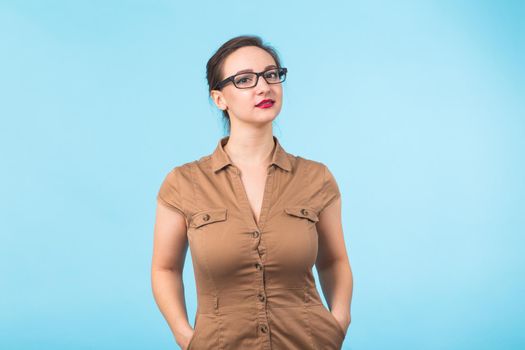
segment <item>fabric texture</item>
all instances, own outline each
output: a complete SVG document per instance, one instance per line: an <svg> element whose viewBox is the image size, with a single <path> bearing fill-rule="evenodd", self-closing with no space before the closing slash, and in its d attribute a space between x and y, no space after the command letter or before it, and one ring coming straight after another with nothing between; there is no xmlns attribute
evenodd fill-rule
<svg viewBox="0 0 525 350"><path fill-rule="evenodd" d="M184 215L196 282L198 307L194 322L194 331L188 350L221 349L321 350L340 349L346 335L339 323L322 303L312 272L318 249L317 223L321 212L341 195L337 183L327 166L322 163L287 153L281 146L277 137L273 136L275 145L267 175L259 221L255 221L241 178L240 170L233 163L223 148L230 136L220 139L214 152L197 160L177 166L167 174L159 189L157 198L160 203Z"/></svg>

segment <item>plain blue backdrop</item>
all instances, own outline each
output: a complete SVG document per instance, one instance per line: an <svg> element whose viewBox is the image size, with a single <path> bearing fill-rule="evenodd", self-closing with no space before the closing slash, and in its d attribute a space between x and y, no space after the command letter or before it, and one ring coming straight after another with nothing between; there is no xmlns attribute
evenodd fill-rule
<svg viewBox="0 0 525 350"><path fill-rule="evenodd" d="M208 97L204 70L207 60L224 41L241 34L257 34L276 48L289 72L284 88L283 109L274 123L274 133L288 152L328 164L342 191L345 239L354 275L352 320L343 349L523 349L525 316L525 156L525 6L523 1L265 1L202 1L182 2L162 0L32 1L0 0L0 235L0 349L105 349L178 349L154 301L149 281L156 196L163 177L175 166L211 153L224 132L220 113ZM196 306L193 272L189 253L184 274L189 316L193 325Z"/></svg>

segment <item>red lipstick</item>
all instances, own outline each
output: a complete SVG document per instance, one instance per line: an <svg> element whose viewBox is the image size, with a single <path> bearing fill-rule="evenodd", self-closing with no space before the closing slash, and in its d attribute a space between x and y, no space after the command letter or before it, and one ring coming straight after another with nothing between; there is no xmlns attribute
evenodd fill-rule
<svg viewBox="0 0 525 350"><path fill-rule="evenodd" d="M271 99L265 99L256 104L256 107L263 108L268 108L272 107L275 101Z"/></svg>

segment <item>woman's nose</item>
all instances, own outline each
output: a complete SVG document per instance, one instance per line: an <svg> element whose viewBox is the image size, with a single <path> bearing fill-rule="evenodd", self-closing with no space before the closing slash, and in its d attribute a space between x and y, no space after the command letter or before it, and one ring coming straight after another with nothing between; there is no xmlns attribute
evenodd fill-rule
<svg viewBox="0 0 525 350"><path fill-rule="evenodd" d="M262 90L265 91L269 90L270 88L269 84L266 81L261 75L258 80L257 84L255 87L257 90L258 91Z"/></svg>

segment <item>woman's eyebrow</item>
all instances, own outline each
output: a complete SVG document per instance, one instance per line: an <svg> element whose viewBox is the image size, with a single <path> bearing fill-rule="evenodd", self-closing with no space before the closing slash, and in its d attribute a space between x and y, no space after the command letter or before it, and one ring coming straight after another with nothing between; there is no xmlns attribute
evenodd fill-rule
<svg viewBox="0 0 525 350"><path fill-rule="evenodd" d="M237 74L249 72L253 72L253 69L246 69L239 71L236 73L234 74ZM277 66L272 64L273 65L269 65L265 67L265 71L266 70L270 68L277 68Z"/></svg>

